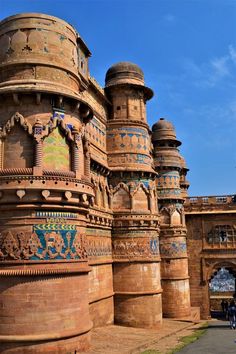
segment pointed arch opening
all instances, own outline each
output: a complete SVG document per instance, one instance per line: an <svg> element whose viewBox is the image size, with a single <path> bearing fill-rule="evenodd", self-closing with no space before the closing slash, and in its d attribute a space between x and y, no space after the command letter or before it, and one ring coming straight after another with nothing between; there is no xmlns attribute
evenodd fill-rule
<svg viewBox="0 0 236 354"><path fill-rule="evenodd" d="M71 154L71 148L70 144L62 130L57 125L50 133L49 135L44 138L43 143L43 169L48 170L71 171L72 167Z"/></svg>
<svg viewBox="0 0 236 354"><path fill-rule="evenodd" d="M127 189L121 185L119 186L118 186L114 192L113 197L113 209L114 211L119 210L130 210L131 208L131 200L130 195Z"/></svg>
<svg viewBox="0 0 236 354"><path fill-rule="evenodd" d="M33 167L34 159L34 143L32 135L32 129L31 125L27 122L23 116L16 112L6 123L3 127L2 132L2 139L3 143L1 152L2 158L2 169L24 169Z"/></svg>
<svg viewBox="0 0 236 354"><path fill-rule="evenodd" d="M133 209L136 211L148 211L149 209L149 205L148 194L143 185L139 185L133 195Z"/></svg>

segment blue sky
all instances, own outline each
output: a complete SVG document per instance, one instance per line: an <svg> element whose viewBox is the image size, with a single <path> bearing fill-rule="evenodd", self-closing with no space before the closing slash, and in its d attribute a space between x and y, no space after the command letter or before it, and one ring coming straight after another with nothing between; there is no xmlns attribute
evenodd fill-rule
<svg viewBox="0 0 236 354"><path fill-rule="evenodd" d="M42 12L62 18L75 26L93 54L90 60L90 72L103 87L106 70L113 64L120 61L133 61L144 70L146 85L154 90L156 96L147 104L148 120L150 126L163 116L174 123L178 137L182 141L181 152L185 158L190 169L188 177L191 184L190 195L215 195L236 193L235 182L236 178L236 0L6 0L0 0L0 8L1 18L21 12Z"/></svg>

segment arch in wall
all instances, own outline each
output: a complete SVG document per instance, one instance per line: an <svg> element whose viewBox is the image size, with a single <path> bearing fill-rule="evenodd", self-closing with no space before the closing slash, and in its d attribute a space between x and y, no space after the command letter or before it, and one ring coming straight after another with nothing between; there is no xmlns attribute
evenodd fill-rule
<svg viewBox="0 0 236 354"><path fill-rule="evenodd" d="M220 270L221 268L225 268L231 272L235 277L236 279L236 258L234 259L229 259L225 258L219 259L202 259L202 280L203 278L202 284L203 288L202 297L202 309L204 314L204 318L211 315L210 310L210 298L209 283L212 278L216 272Z"/></svg>
<svg viewBox="0 0 236 354"><path fill-rule="evenodd" d="M167 225L171 224L170 223L170 213L168 209L164 207L164 209L163 207L160 211L160 224Z"/></svg>
<svg viewBox="0 0 236 354"><path fill-rule="evenodd" d="M182 224L182 220L180 211L177 208L176 211L175 209L171 215L171 225L176 226L178 226Z"/></svg>
<svg viewBox="0 0 236 354"><path fill-rule="evenodd" d="M207 278L207 279L209 282L215 272L222 268L230 269L230 271L236 274L236 257L234 261L233 259L231 260L225 259L209 262L208 260Z"/></svg>
<svg viewBox="0 0 236 354"><path fill-rule="evenodd" d="M2 141L1 148L1 169L16 169L18 168L23 169L28 168L32 168L34 163L34 144L32 132L32 127L24 117L20 113L16 112L4 125L2 128L0 136Z"/></svg>
<svg viewBox="0 0 236 354"><path fill-rule="evenodd" d="M72 162L71 143L73 139L71 133L70 129L66 127L62 119L55 118L53 123L46 126L46 133L43 140L43 144L42 148L43 152L43 168L46 170L72 171Z"/></svg>
<svg viewBox="0 0 236 354"><path fill-rule="evenodd" d="M119 183L113 190L113 210L130 210L131 208L131 199L130 195L129 188L126 184L122 183Z"/></svg>
<svg viewBox="0 0 236 354"><path fill-rule="evenodd" d="M133 209L136 211L146 211L150 209L149 202L149 192L145 186L144 187L143 183L139 183L135 189L132 194L133 202Z"/></svg>

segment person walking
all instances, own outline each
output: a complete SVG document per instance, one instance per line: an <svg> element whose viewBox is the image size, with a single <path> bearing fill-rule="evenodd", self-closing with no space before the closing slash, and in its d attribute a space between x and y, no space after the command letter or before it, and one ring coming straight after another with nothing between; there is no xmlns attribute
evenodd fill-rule
<svg viewBox="0 0 236 354"><path fill-rule="evenodd" d="M228 311L229 305L227 300L225 300L225 317L228 321Z"/></svg>
<svg viewBox="0 0 236 354"><path fill-rule="evenodd" d="M225 313L225 301L226 300L222 299L221 304L222 312Z"/></svg>
<svg viewBox="0 0 236 354"><path fill-rule="evenodd" d="M234 300L231 300L228 310L228 318L229 316L230 327L231 329L235 329L236 327L236 308Z"/></svg>

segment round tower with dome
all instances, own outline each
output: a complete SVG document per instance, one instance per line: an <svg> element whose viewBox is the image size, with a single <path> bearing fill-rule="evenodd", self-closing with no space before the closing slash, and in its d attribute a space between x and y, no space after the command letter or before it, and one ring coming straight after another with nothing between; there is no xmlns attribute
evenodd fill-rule
<svg viewBox="0 0 236 354"><path fill-rule="evenodd" d="M107 96L111 103L111 111L108 119L107 136L108 163L111 170L109 179L113 192L113 209L114 217L112 234L113 250L113 280L115 296L115 304L114 313L116 322L125 325L129 325L137 327L159 327L162 321L162 315L160 274L159 227L155 182L156 173L154 169L151 151L151 140L149 128L146 119L146 103L153 95L152 90L144 86L144 76L142 71L137 65L127 62L122 62L112 66L107 72L105 89Z"/></svg>
<svg viewBox="0 0 236 354"><path fill-rule="evenodd" d="M161 117L158 122L153 125L152 130L152 140L154 148L154 159L155 169L158 173L157 180L157 185L158 201L160 216L160 228L161 226L160 239L161 267L161 275L163 291L163 315L166 317L180 318L189 316L191 311L190 302L190 295L188 269L188 261L186 239L186 231L185 218L183 206L185 195L183 192L186 183L181 185L181 178L187 170L182 157L179 152L178 148L182 143L177 139L173 124Z"/></svg>

